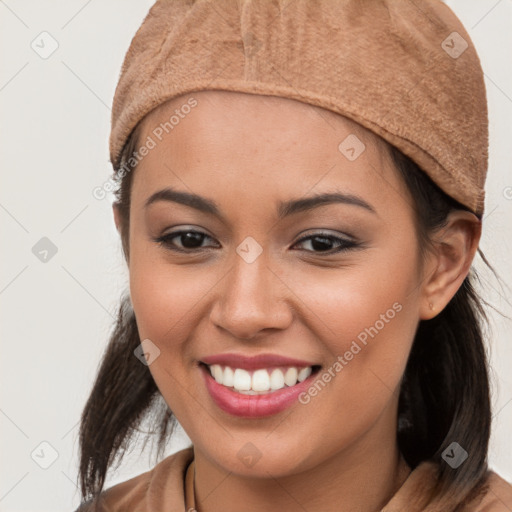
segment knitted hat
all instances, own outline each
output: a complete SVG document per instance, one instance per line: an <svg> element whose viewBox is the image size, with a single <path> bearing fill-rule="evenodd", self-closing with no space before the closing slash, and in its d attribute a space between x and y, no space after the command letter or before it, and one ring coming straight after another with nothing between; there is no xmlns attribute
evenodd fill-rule
<svg viewBox="0 0 512 512"><path fill-rule="evenodd" d="M470 38L460 21L448 7L439 0L195 0L158 0L152 7L134 37L126 54L113 102L109 157L115 169L119 168L121 152L135 126L149 112L169 99L199 90L223 90L291 98L342 114L377 134L415 161L442 190L481 217L484 210L484 189L488 156L488 127L486 93L480 61Z"/></svg>

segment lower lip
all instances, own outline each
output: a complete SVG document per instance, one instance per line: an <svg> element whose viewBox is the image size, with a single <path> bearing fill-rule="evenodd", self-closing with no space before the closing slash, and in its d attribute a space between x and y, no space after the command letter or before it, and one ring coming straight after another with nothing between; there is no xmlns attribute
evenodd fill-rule
<svg viewBox="0 0 512 512"><path fill-rule="evenodd" d="M200 363L200 368L207 388L212 398L219 408L228 413L240 417L253 418L269 416L281 412L298 400L298 396L308 388L318 372L316 371L303 381L296 384L268 394L252 395L246 395L232 390L218 383L212 376L209 369L204 365Z"/></svg>

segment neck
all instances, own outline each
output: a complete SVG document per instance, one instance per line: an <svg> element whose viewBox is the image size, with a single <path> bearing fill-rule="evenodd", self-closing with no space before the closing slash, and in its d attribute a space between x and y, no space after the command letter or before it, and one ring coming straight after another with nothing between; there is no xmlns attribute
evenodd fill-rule
<svg viewBox="0 0 512 512"><path fill-rule="evenodd" d="M410 473L410 469L400 455L396 442L396 429L389 429L387 439L381 429L374 429L369 431L355 446L334 454L320 464L306 471L283 477L254 478L229 472L215 464L195 448L195 509L199 512L224 512L228 510L244 510L244 512L275 512L285 510L321 510L327 512L336 512L357 510L361 512L374 512L381 509L397 491Z"/></svg>

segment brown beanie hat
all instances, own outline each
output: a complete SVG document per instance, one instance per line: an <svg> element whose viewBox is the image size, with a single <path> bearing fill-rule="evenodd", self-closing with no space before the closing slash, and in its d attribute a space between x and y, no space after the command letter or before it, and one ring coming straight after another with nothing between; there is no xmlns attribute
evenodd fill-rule
<svg viewBox="0 0 512 512"><path fill-rule="evenodd" d="M135 35L126 55L113 101L110 158L115 169L119 168L121 152L132 130L147 113L171 98L196 91L211 89L287 97L327 109L348 117L380 136L415 161L442 190L481 217L484 210L484 188L488 156L488 127L486 93L480 61L470 38L460 21L448 7L438 0L236 0L157 0Z"/></svg>

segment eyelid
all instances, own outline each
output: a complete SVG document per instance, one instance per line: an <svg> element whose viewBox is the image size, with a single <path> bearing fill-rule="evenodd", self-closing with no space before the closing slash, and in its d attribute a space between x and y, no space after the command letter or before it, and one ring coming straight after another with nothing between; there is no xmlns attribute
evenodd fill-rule
<svg viewBox="0 0 512 512"><path fill-rule="evenodd" d="M334 255L363 246L361 242L357 241L354 237L346 235L335 234L321 229L305 235L293 243L292 247L302 242L310 240L317 237L323 237L334 241L335 244L340 244L336 247L325 251L313 251L307 250L304 252L315 255L326 255L324 256Z"/></svg>
<svg viewBox="0 0 512 512"><path fill-rule="evenodd" d="M342 233L332 230L332 231L325 228L311 228L304 233L297 241L301 241L305 238L320 236L336 238L343 240L347 242L357 242L356 238L351 235L347 233Z"/></svg>
<svg viewBox="0 0 512 512"><path fill-rule="evenodd" d="M337 247L324 251L319 251L305 250L306 253L317 255L323 255L327 256L336 254L353 249L362 247L362 243L358 241L353 237L349 235L334 234L325 229L319 228L312 228L310 233L304 235L292 244L293 247L298 244L312 239L316 237L323 237L333 240ZM182 234L192 232L196 234L202 235L206 238L213 240L215 239L200 229L185 227L167 233L159 237L153 238L154 241L165 248L172 251L188 254L192 254L207 250L211 250L213 247L181 248L172 244L169 240L177 237Z"/></svg>
<svg viewBox="0 0 512 512"><path fill-rule="evenodd" d="M198 229L184 226L185 227L164 234L153 238L153 241L157 243L167 249L172 251L190 254L195 253L213 248L211 247L202 247L189 249L185 248L181 248L175 245L171 244L170 239L177 237L182 234L192 232L196 234L202 235L206 238L213 240L213 237L207 233L203 231Z"/></svg>

